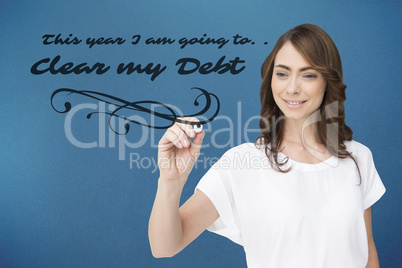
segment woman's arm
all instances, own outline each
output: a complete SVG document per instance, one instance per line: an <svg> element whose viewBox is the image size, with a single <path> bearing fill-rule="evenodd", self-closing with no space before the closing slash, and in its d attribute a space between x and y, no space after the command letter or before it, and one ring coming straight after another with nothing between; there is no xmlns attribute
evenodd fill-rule
<svg viewBox="0 0 402 268"><path fill-rule="evenodd" d="M172 127L168 129L160 141L158 148L158 164L160 173L160 177L158 181L158 188L149 222L149 238L152 254L156 257L172 257L184 248L216 220L219 216L213 204L205 194L198 190L194 194L181 208L179 208L181 193L194 164L199 154L205 132L195 133L190 125L175 123ZM194 118L186 118L186 120L197 120Z"/></svg>
<svg viewBox="0 0 402 268"><path fill-rule="evenodd" d="M368 242L369 253L368 262L366 266L366 268L379 268L379 261L378 256L373 237L372 230L371 210L371 206L370 208L366 209L364 213L364 218L367 232Z"/></svg>
<svg viewBox="0 0 402 268"><path fill-rule="evenodd" d="M205 194L198 190L179 209L179 202L180 196L169 191L170 186L164 186L160 180L157 194L149 223L149 238L153 256L157 258L166 257L171 257L177 254L196 238L209 226L216 220L219 216L213 204Z"/></svg>

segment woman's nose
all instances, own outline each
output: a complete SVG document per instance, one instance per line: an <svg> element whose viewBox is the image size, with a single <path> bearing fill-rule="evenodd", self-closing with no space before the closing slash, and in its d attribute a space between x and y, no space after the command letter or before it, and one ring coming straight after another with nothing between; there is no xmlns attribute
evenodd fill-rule
<svg viewBox="0 0 402 268"><path fill-rule="evenodd" d="M289 81L289 83L287 89L287 93L292 95L301 93L300 92L300 85L298 77L294 77L294 75Z"/></svg>

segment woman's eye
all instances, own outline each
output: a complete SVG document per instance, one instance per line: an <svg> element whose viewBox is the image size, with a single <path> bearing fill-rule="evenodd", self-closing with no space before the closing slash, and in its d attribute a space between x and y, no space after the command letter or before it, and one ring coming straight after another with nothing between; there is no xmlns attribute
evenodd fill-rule
<svg viewBox="0 0 402 268"><path fill-rule="evenodd" d="M288 74L279 72L275 74L277 75L276 76L280 78L284 78L288 76L286 75Z"/></svg>
<svg viewBox="0 0 402 268"><path fill-rule="evenodd" d="M317 75L313 74L307 74L303 76L308 79L313 79L317 77Z"/></svg>

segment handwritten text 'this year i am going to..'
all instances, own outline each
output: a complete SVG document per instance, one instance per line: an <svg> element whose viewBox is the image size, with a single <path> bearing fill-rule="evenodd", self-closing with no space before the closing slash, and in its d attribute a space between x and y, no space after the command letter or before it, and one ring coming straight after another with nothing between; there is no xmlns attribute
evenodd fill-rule
<svg viewBox="0 0 402 268"><path fill-rule="evenodd" d="M53 58L43 58L31 66L31 73L37 75L43 74L48 72L52 74L79 74L84 73L88 74L94 72L99 75L103 74L109 71L110 67L104 63L100 62L90 65L85 62L76 64L72 62L62 63L60 54ZM185 75L198 72L204 75L214 72L221 74L228 72L233 75L240 73L245 69L244 65L245 61L236 56L233 60L226 60L226 56L223 56L215 62L207 62L203 63L199 60L195 58L182 58L178 60L175 65L178 66L178 74ZM125 73L129 75L133 73L144 73L151 76L151 82L168 68L159 63L149 63L144 66L133 62L128 63L120 63L116 70L117 74ZM230 40L222 37L217 39L208 37L205 33L202 38L188 38L184 37L178 40L181 50L189 45L217 45L218 50L226 45ZM68 38L62 38L61 34L55 35L47 34L42 37L44 45L79 45L83 40L70 34ZM96 45L123 45L127 40L120 37L114 38L107 38L101 37L99 38L87 38L86 43L90 49ZM169 45L174 44L177 40L165 37L161 38L154 38L152 37L145 40L145 45ZM251 39L245 38L237 34L233 38L233 44L236 45L254 44ZM133 35L131 45L137 45L141 40L141 35Z"/></svg>

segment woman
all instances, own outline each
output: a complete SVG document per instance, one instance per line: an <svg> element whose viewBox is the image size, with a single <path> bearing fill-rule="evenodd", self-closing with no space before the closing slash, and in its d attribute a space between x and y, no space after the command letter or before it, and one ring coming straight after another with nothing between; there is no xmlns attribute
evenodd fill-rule
<svg viewBox="0 0 402 268"><path fill-rule="evenodd" d="M247 143L228 150L200 181L193 196L179 209L179 203L182 189L199 154L205 132L195 134L190 125L177 123L166 132L159 143L159 161L160 175L157 193L149 224L149 237L152 251L155 257L173 256L185 247L207 228L242 245L245 249L248 267L380 267L372 233L370 207L384 194L385 189L375 168L370 150L362 144L352 140L352 130L345 125L344 104L346 87L343 83L341 60L337 49L331 38L319 26L304 24L291 29L281 37L262 66L261 104L262 104L260 125L262 134L254 144Z"/></svg>

